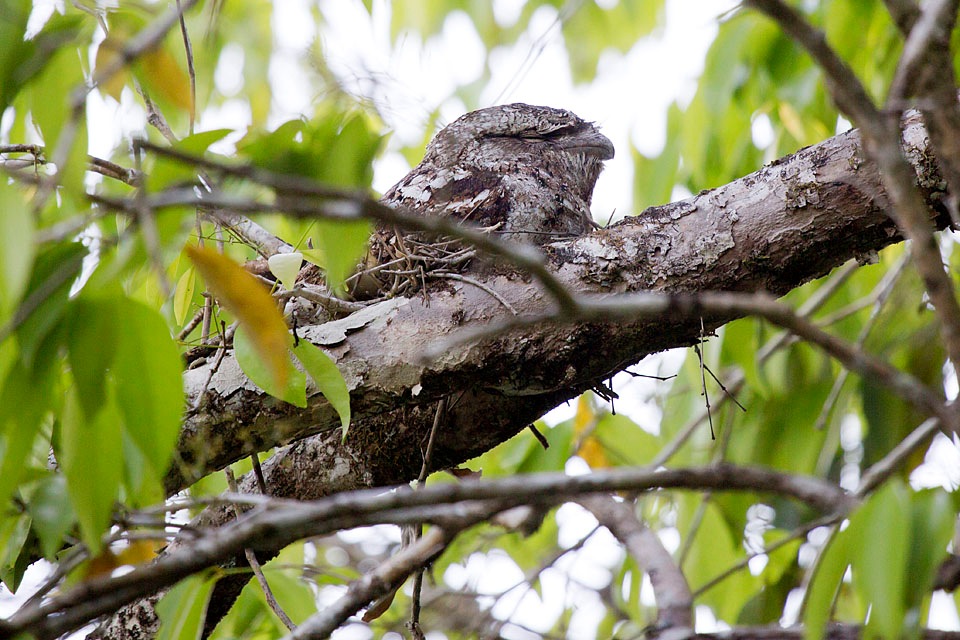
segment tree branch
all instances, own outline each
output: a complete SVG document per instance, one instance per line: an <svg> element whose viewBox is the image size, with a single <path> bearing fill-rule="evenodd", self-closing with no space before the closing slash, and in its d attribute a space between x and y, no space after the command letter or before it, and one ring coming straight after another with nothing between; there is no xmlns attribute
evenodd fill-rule
<svg viewBox="0 0 960 640"><path fill-rule="evenodd" d="M91 579L37 605L21 610L0 624L0 637L10 637L27 629L39 639L54 638L75 629L93 619L243 552L245 550L274 552L295 541L360 526L382 523L403 525L430 522L454 532L462 528L463 512L459 504L468 503L468 509L481 508L483 520L498 512L523 504L555 505L573 496L601 491L645 491L664 488L709 489L717 491L746 490L789 496L825 513L847 512L857 503L837 486L813 477L785 474L760 468L719 465L714 467L675 470L617 469L573 477L558 473L533 474L493 480L429 486L419 491L384 493L380 490L365 490L338 494L312 503L247 494L229 497L234 501L257 506L241 517L218 528L210 528L168 552L157 561L120 576Z"/></svg>
<svg viewBox="0 0 960 640"><path fill-rule="evenodd" d="M657 534L639 521L631 503L617 501L610 495L589 495L577 501L586 508L623 544L628 553L633 556L642 570L649 575L654 592L658 613L655 627L659 633L668 630L672 633L692 633L694 627L693 610L693 597L683 573L670 554L663 546Z"/></svg>

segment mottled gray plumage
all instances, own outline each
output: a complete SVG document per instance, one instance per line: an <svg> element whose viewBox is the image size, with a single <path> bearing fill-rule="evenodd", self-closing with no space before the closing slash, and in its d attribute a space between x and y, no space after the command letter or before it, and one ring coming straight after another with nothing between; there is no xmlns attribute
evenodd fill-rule
<svg viewBox="0 0 960 640"><path fill-rule="evenodd" d="M382 202L430 215L451 215L484 227L496 226L498 232L525 242L540 243L557 236L580 235L594 228L590 207L592 193L604 161L614 156L614 146L594 125L565 110L518 103L487 108L468 113L440 131L429 144L422 162L384 195Z"/></svg>

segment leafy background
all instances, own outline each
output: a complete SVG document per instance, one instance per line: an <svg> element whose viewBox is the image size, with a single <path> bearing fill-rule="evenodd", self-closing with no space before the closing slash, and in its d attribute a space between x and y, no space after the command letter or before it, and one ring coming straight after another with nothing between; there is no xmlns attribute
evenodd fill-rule
<svg viewBox="0 0 960 640"><path fill-rule="evenodd" d="M767 19L709 2L507 2L205 3L188 14L196 82L194 100L178 30L87 97L85 114L73 128L63 105L85 78L110 65L133 36L167 7L145 3L53 5L3 0L0 26L0 142L42 144L63 166L55 196L23 183L0 183L0 439L0 499L12 506L0 516L0 578L18 593L33 558L65 562L81 540L94 556L70 569L73 582L150 556L152 548L137 544L102 546L117 502L134 509L162 500L161 480L180 424L182 352L198 343L198 331L170 341L204 303L204 259L189 259L182 247L198 238L194 211L172 211L157 219L154 244L128 220L92 210L82 194L128 194L131 186L82 171L86 152L147 173L151 191L194 181L193 172L160 156L131 153L131 138L381 192L418 160L431 133L468 109L514 100L562 106L601 123L619 152L598 187L595 212L603 220L724 183L847 127L828 99L818 69ZM705 360L747 410L739 409L711 384L715 440L701 416L700 368L692 353L680 352L645 361L633 371L676 378L664 381L618 376L615 406L588 394L541 423L552 445L545 451L526 432L467 465L488 477L544 470L571 472L653 462L670 443L683 441L669 465L698 465L726 459L826 477L853 488L861 472L921 421L869 380L849 379L822 354L801 343L774 344L779 332L749 318L732 323L702 346ZM746 495L650 494L638 502L645 520L679 559L696 594L702 628L798 620L821 624L846 567L854 567L832 607L836 618L863 622L871 605L873 630L889 637L933 614L938 624L960 626L952 599L938 595L935 607L922 587L950 538L958 456L955 443L938 438L925 465L917 458L838 533L801 529L811 516L791 503ZM650 586L636 566L582 508L567 504L549 515L529 538L485 525L462 535L434 566L424 596L424 626L453 639L493 629L507 637L633 637L654 620ZM900 268L905 248L895 245L868 267L839 272L790 293L787 302L800 307L836 278L844 282L814 313L815 320L931 384L954 391L917 278ZM289 547L265 569L277 597L296 622L343 592L344 584L393 551L400 537L390 528L374 528ZM826 0L811 7L811 16L876 97L883 96L901 45L880 1ZM259 222L330 271L335 282L355 264L369 228L264 217ZM180 584L159 608L170 638L196 624L215 575L202 575ZM251 582L216 637L275 636L284 631ZM373 625L350 624L340 637L387 637L402 631L410 596L404 591L391 610ZM151 98L179 139L170 144L151 126L137 84ZM250 248L226 239L224 252L238 262L254 256ZM194 496L222 490L219 474L197 484ZM243 306L224 305L217 320L231 323ZM266 365L260 378L266 386L279 369ZM202 224L199 233L211 244L221 238ZM807 605L801 611L799 589L807 584ZM52 446L61 469L47 465ZM50 568L35 563L32 580ZM943 247L955 262L951 235ZM273 379L281 396L287 379Z"/></svg>

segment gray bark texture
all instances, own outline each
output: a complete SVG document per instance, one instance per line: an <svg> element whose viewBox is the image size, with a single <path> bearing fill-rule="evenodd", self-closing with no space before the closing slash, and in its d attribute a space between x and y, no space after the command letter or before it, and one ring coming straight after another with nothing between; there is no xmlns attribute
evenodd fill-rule
<svg viewBox="0 0 960 640"><path fill-rule="evenodd" d="M468 282L445 281L422 295L387 300L341 320L300 329L300 336L325 349L340 367L351 393L353 420L348 438L341 444L338 416L319 393L312 394L304 411L265 395L244 377L230 353L211 376L212 362L186 373L185 382L191 402L204 393L199 410L186 418L179 448L180 463L167 479L168 491L175 492L195 479L254 452L294 442L265 465L272 492L281 496L308 498L351 489L401 483L416 477L422 463L420 443L432 421L436 400L449 397L448 421L436 447L434 469L459 465L520 431L549 409L593 387L648 354L694 343L700 334L699 320L658 317L623 323L545 324L453 346L429 361L424 356L461 332L509 320L514 313L488 292ZM575 239L542 247L553 272L574 293L607 296L628 292L765 291L779 296L853 258L869 261L871 254L901 238L885 211L886 199L875 168L863 159L857 132L847 132L771 164L735 182L641 214ZM529 277L502 265L471 276L499 294L520 316L549 312L554 302ZM906 144L934 213L940 209L941 182L925 149L926 135L920 123L910 122L904 131ZM730 318L705 318L709 329Z"/></svg>
<svg viewBox="0 0 960 640"><path fill-rule="evenodd" d="M513 436L551 408L595 386L649 354L695 343L701 332L701 320L687 316L645 318L627 322L545 323L478 341L458 342L430 360L423 357L463 331L498 324L514 316L544 314L556 304L529 276L504 265L489 265L470 276L484 285L446 280L411 298L390 299L340 320L301 328L299 335L324 349L336 361L350 388L353 418L348 437L342 443L338 416L319 393L308 394L308 408L301 410L265 395L244 377L231 353L212 371L213 359L184 376L190 402L200 407L186 418L179 445L179 463L167 478L167 491L176 492L200 477L252 453L283 446L262 466L271 495L310 500L346 490L406 483L417 477L423 462L422 448L439 399L447 397L447 418L438 436L430 470L454 467ZM570 291L580 295L612 296L627 292L763 291L779 296L853 258L863 261L902 237L886 212L888 202L875 167L864 158L858 133L852 130L772 163L732 183L642 213L581 237L541 247L551 269ZM943 186L927 147L927 134L916 117L905 122L904 145L939 228L947 221L941 203ZM150 599L124 608L100 633L101 638L147 637L156 627ZM230 510L209 510L200 522L212 526L234 516ZM233 601L226 593L211 602L210 619L217 619ZM709 332L732 318L703 318ZM243 479L240 489L255 492L252 478ZM492 289L513 308L508 308L484 288Z"/></svg>

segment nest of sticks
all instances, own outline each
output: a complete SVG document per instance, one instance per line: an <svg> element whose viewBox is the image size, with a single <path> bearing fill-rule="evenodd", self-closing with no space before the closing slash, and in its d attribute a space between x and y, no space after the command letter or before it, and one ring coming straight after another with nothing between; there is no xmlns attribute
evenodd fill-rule
<svg viewBox="0 0 960 640"><path fill-rule="evenodd" d="M378 228L372 235L366 260L359 270L345 282L347 290L355 300L373 300L413 294L426 290L427 281L441 279L451 279L462 280L461 275L476 255L476 250L454 238L429 236L421 233L403 233L393 229Z"/></svg>

